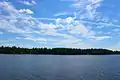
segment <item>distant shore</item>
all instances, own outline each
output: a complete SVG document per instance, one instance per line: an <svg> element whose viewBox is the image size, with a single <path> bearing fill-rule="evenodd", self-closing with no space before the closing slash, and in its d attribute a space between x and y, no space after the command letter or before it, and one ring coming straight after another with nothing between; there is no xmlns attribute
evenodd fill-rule
<svg viewBox="0 0 120 80"><path fill-rule="evenodd" d="M52 49L48 48L31 48L33 49L26 48L22 48L14 46L10 47L1 46L0 49L0 54L14 54L12 55L16 54L17 56L17 54L21 55L22 54L37 55L119 55L120 53L120 51L114 51L106 49L97 49L93 48L89 49L82 49L68 48L50 48Z"/></svg>

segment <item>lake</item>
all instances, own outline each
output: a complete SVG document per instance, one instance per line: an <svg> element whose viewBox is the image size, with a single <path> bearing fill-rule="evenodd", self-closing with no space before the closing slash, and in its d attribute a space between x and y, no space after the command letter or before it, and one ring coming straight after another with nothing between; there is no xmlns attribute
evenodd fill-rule
<svg viewBox="0 0 120 80"><path fill-rule="evenodd" d="M120 56L118 55L96 55L72 55L50 55L0 55L0 80L120 80Z"/></svg>

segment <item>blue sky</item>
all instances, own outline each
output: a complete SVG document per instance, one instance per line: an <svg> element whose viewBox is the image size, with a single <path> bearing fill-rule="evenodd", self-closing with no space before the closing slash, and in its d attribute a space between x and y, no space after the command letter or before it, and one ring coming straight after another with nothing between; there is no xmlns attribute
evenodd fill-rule
<svg viewBox="0 0 120 80"><path fill-rule="evenodd" d="M29 47L27 48L36 47L46 47L50 48L57 47L78 48L104 48L116 50L120 50L120 13L119 9L120 5L119 6L120 1L119 0L113 1L115 0L0 0L0 45L11 46Z"/></svg>

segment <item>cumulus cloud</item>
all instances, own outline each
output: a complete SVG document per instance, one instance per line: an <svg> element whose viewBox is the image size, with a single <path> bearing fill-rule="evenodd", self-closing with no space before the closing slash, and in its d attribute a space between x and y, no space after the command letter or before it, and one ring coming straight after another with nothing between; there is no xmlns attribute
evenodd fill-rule
<svg viewBox="0 0 120 80"><path fill-rule="evenodd" d="M25 14L34 14L32 13L34 12L29 9L20 9L19 12Z"/></svg>
<svg viewBox="0 0 120 80"><path fill-rule="evenodd" d="M56 23L61 24L69 24L73 22L74 20L74 18L72 17L68 17L64 19L60 18L57 18L56 21L55 19Z"/></svg>
<svg viewBox="0 0 120 80"><path fill-rule="evenodd" d="M17 11L15 8L16 7L13 7L11 2L7 2L3 1L5 2L0 2L0 8L4 9L7 13L8 12L9 15L11 15L18 12Z"/></svg>
<svg viewBox="0 0 120 80"><path fill-rule="evenodd" d="M71 33L80 34L87 35L89 31L83 24L78 21L75 21L75 25L74 25L70 27L69 26L70 32Z"/></svg>
<svg viewBox="0 0 120 80"><path fill-rule="evenodd" d="M26 5L31 6L36 4L37 3L33 0L20 0L19 2Z"/></svg>
<svg viewBox="0 0 120 80"><path fill-rule="evenodd" d="M17 33L32 33L30 31L32 30L29 28L24 27L27 26L31 27L35 26L35 25L37 22L37 20L32 18L31 16L27 15L28 14L32 14L33 12L31 10L27 9L21 9L19 10L15 8L12 4L13 3L7 2L0 2L0 4L1 8L5 10L8 14L8 16L2 15L2 19L0 19L0 28L3 29L7 30L8 32Z"/></svg>
<svg viewBox="0 0 120 80"><path fill-rule="evenodd" d="M35 18L31 15L28 14L33 14L34 12L29 9L17 9L11 4L13 3L7 2L0 2L0 7L2 7L8 14L7 16L3 15L2 14L2 19L0 19L0 29L7 31L11 33L18 34L23 36L25 37L21 39L30 40L36 42L42 42L46 44L56 45L61 45L67 47L87 48L94 47L93 45L84 43L84 40L81 38L77 38L76 36L84 37L84 38L88 40L91 39L98 40L102 40L112 38L111 36L107 36L103 35L104 36L98 36L92 28L90 28L89 29L88 24L90 27L92 23L92 25L96 25L100 24L101 25L114 26L119 27L119 25L115 25L111 23L112 24L100 22L99 23L88 20L77 19L77 14L82 13L80 12L73 14L76 16L72 17L70 16L66 18ZM90 19L94 19L94 12L96 15L96 8L99 7L99 2L100 4L101 0L95 0L97 1L92 0L89 0L85 1L79 2L78 0L79 6L78 5L76 1L75 0L73 5L72 3L72 7L79 8L83 11L84 8L86 13L79 16L80 17L85 16L85 18ZM65 15L65 14L60 13L62 14L56 14L56 16ZM44 22L42 22L42 20L50 21L48 22L50 23ZM17 38L20 39L22 38ZM83 2L83 4L81 3ZM83 9L81 9L82 7ZM87 23L88 25L86 25ZM76 5L78 6L75 6Z"/></svg>
<svg viewBox="0 0 120 80"><path fill-rule="evenodd" d="M5 2L0 2L0 8L4 9L8 14L9 15L13 17L19 17L21 14L21 13L24 14L34 14L32 13L34 12L29 9L22 9L18 10L13 6L11 2L7 2L3 1ZM16 16L16 15L17 15L18 16Z"/></svg>

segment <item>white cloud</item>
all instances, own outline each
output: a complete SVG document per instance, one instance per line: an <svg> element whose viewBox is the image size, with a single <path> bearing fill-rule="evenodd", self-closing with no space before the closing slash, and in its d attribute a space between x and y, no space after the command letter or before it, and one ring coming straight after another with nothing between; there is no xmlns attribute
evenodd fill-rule
<svg viewBox="0 0 120 80"><path fill-rule="evenodd" d="M71 24L74 20L74 18L72 17L68 17L64 19L60 18L58 18L55 20L57 24Z"/></svg>
<svg viewBox="0 0 120 80"><path fill-rule="evenodd" d="M13 17L18 17L22 15L20 14L34 14L32 13L34 12L29 9L22 9L18 10L11 4L13 3L7 2L0 2L0 7L6 11L9 15Z"/></svg>
<svg viewBox="0 0 120 80"><path fill-rule="evenodd" d="M79 20L80 22L89 24L96 25L97 25L97 28L104 28L105 26L108 27L114 26L115 27L120 27L120 25L114 24L111 22L110 23L106 22L96 22L85 20Z"/></svg>
<svg viewBox="0 0 120 80"><path fill-rule="evenodd" d="M102 2L105 0L75 0L77 1L72 0L74 1L70 6L70 7L75 8L74 11L75 13L76 11L76 15L75 15L77 19L79 18L81 22L81 23L85 23L91 25L91 24L96 26L93 27L96 27L100 29L106 27L114 27L112 26L116 27L120 27L120 25L117 24L119 24L117 19L113 20L113 18L111 21L110 17L102 15L105 13L99 11L98 8L102 6Z"/></svg>
<svg viewBox="0 0 120 80"><path fill-rule="evenodd" d="M69 24L73 22L75 20L71 17L67 17L69 18L66 18L66 22Z"/></svg>
<svg viewBox="0 0 120 80"><path fill-rule="evenodd" d="M32 13L34 12L29 9L20 9L19 12L25 14L34 14Z"/></svg>
<svg viewBox="0 0 120 80"><path fill-rule="evenodd" d="M80 19L87 19L92 20L98 17L99 15L97 11L96 10L100 5L100 3L104 0L81 0L74 2L71 6L77 9L78 10L80 11L76 13L79 15Z"/></svg>
<svg viewBox="0 0 120 80"><path fill-rule="evenodd" d="M92 36L90 37L96 40L102 40L112 38L111 36Z"/></svg>
<svg viewBox="0 0 120 80"><path fill-rule="evenodd" d="M61 18L56 19L56 23L59 24L64 25L64 30L68 30L69 33L74 34L85 36L89 36L94 35L94 32L88 28L82 23L81 22L81 21L73 19L75 18L73 17L69 17L65 19L61 19Z"/></svg>
<svg viewBox="0 0 120 80"><path fill-rule="evenodd" d="M37 3L33 0L20 0L20 3L30 6L35 5Z"/></svg>
<svg viewBox="0 0 120 80"><path fill-rule="evenodd" d="M44 20L51 21L55 21L57 19L53 18L37 18L37 20Z"/></svg>
<svg viewBox="0 0 120 80"><path fill-rule="evenodd" d="M10 2L0 2L0 5L2 8L3 9L7 12L8 12L9 15L8 16L2 15L2 19L0 19L0 28L9 31L7 32L18 33L28 33L28 31L27 30L31 28L27 28L26 30L24 29L26 25L28 25L28 22L30 24L30 21L25 20L22 18L31 19L31 16L29 16L26 14L18 12L20 11L18 10L13 6L12 5ZM32 24L30 25L29 26L34 26ZM35 20L33 19L32 19L33 21Z"/></svg>
<svg viewBox="0 0 120 80"><path fill-rule="evenodd" d="M74 33L77 34L75 33L80 34L87 35L89 31L83 24L78 21L75 21L75 25L71 26L70 29L70 33Z"/></svg>
<svg viewBox="0 0 120 80"><path fill-rule="evenodd" d="M47 40L43 38L40 38L28 37L23 38L25 39L37 42L46 42Z"/></svg>
<svg viewBox="0 0 120 80"><path fill-rule="evenodd" d="M42 40L39 38L34 38L34 35L32 34L44 35L48 35L61 37L66 38L70 38L71 36L66 34L58 33L56 28L64 28L59 26L63 25L61 24L56 24L48 23L50 24L46 23L43 23L39 21L39 19L42 20L40 19L50 20L47 18L41 18L37 19L32 17L29 15L21 13L20 12L22 12L22 9L21 11L19 10L18 10L12 6L13 5L8 2L4 2L7 3L3 5L3 6L7 4L9 6L11 6L11 10L14 10L15 12L8 16L6 17L5 15L4 17L1 21L0 19L0 28L9 32L16 33L26 36L24 35L28 34L33 36L32 38L30 37L24 38L28 40L37 41L35 42ZM64 23L68 24L72 22L74 20L70 17L68 17L68 18L64 20ZM3 7L3 9L5 9L9 14L9 10ZM19 12L19 13L20 14L15 14L17 13ZM54 20L56 19L51 19Z"/></svg>
<svg viewBox="0 0 120 80"><path fill-rule="evenodd" d="M75 2L76 1L80 1L78 0L59 0L62 1L66 1L66 2L70 1Z"/></svg>
<svg viewBox="0 0 120 80"><path fill-rule="evenodd" d="M8 2L0 2L0 8L2 8L10 14L8 15L11 15L17 13L17 11L12 5L12 3Z"/></svg>
<svg viewBox="0 0 120 80"><path fill-rule="evenodd" d="M15 38L22 40L20 39L30 40L36 42L42 42L46 44L47 44L47 42L52 45L62 45L66 47L70 47L85 48L95 47L93 43L92 45L90 44L84 43L84 40L82 40L83 37L89 40L90 39L98 40L102 40L112 38L111 36L98 36L92 28L88 28L88 27L86 24L86 23L90 25L88 26L95 25L100 25L111 26L120 27L119 25L114 24L110 23L104 22L106 23L100 22L99 23L88 20L75 19L78 17L69 17L62 19L64 18L56 18L58 19L50 18L35 18L31 16L33 15L27 15L29 14L33 14L33 12L31 10L27 9L19 9L19 10L14 7L11 3L7 2L0 2L0 6L6 11L10 14L8 16L2 15L2 17L4 18L0 19L0 29L2 29L9 32L14 33L20 34L21 35L25 37L23 38ZM97 2L99 5L99 1L94 2L94 0L89 2L88 0L85 2L90 3L88 7L84 6L85 8L89 15L85 16L87 19L87 17L91 19L93 18L93 14L95 11L96 7L98 7ZM42 20L49 21L49 23L45 22L42 22ZM78 38L75 36L74 35L80 36L80 38ZM49 42L53 40L53 43L49 43ZM50 38L44 36L48 36L49 34ZM58 36L61 39L57 39ZM86 4L82 4L80 5L84 5ZM93 4L95 4L94 6L93 8ZM62 14L57 15L58 16ZM43 37L40 36L42 35ZM76 14L78 14L77 12ZM82 14L81 16L83 16ZM28 35L30 36L27 36Z"/></svg>
<svg viewBox="0 0 120 80"><path fill-rule="evenodd" d="M113 32L108 32L105 34L111 34Z"/></svg>
<svg viewBox="0 0 120 80"><path fill-rule="evenodd" d="M69 39L63 40L58 41L60 42L56 41L52 43L56 45L61 45L62 47L69 48L93 48L94 46L94 45L83 43L84 42L80 40L82 39L78 39L74 38L72 39L73 38Z"/></svg>
<svg viewBox="0 0 120 80"><path fill-rule="evenodd" d="M16 37L16 41L17 40L21 39L21 37Z"/></svg>
<svg viewBox="0 0 120 80"><path fill-rule="evenodd" d="M62 13L58 13L54 14L55 17L68 15L71 13L65 12L60 12Z"/></svg>

